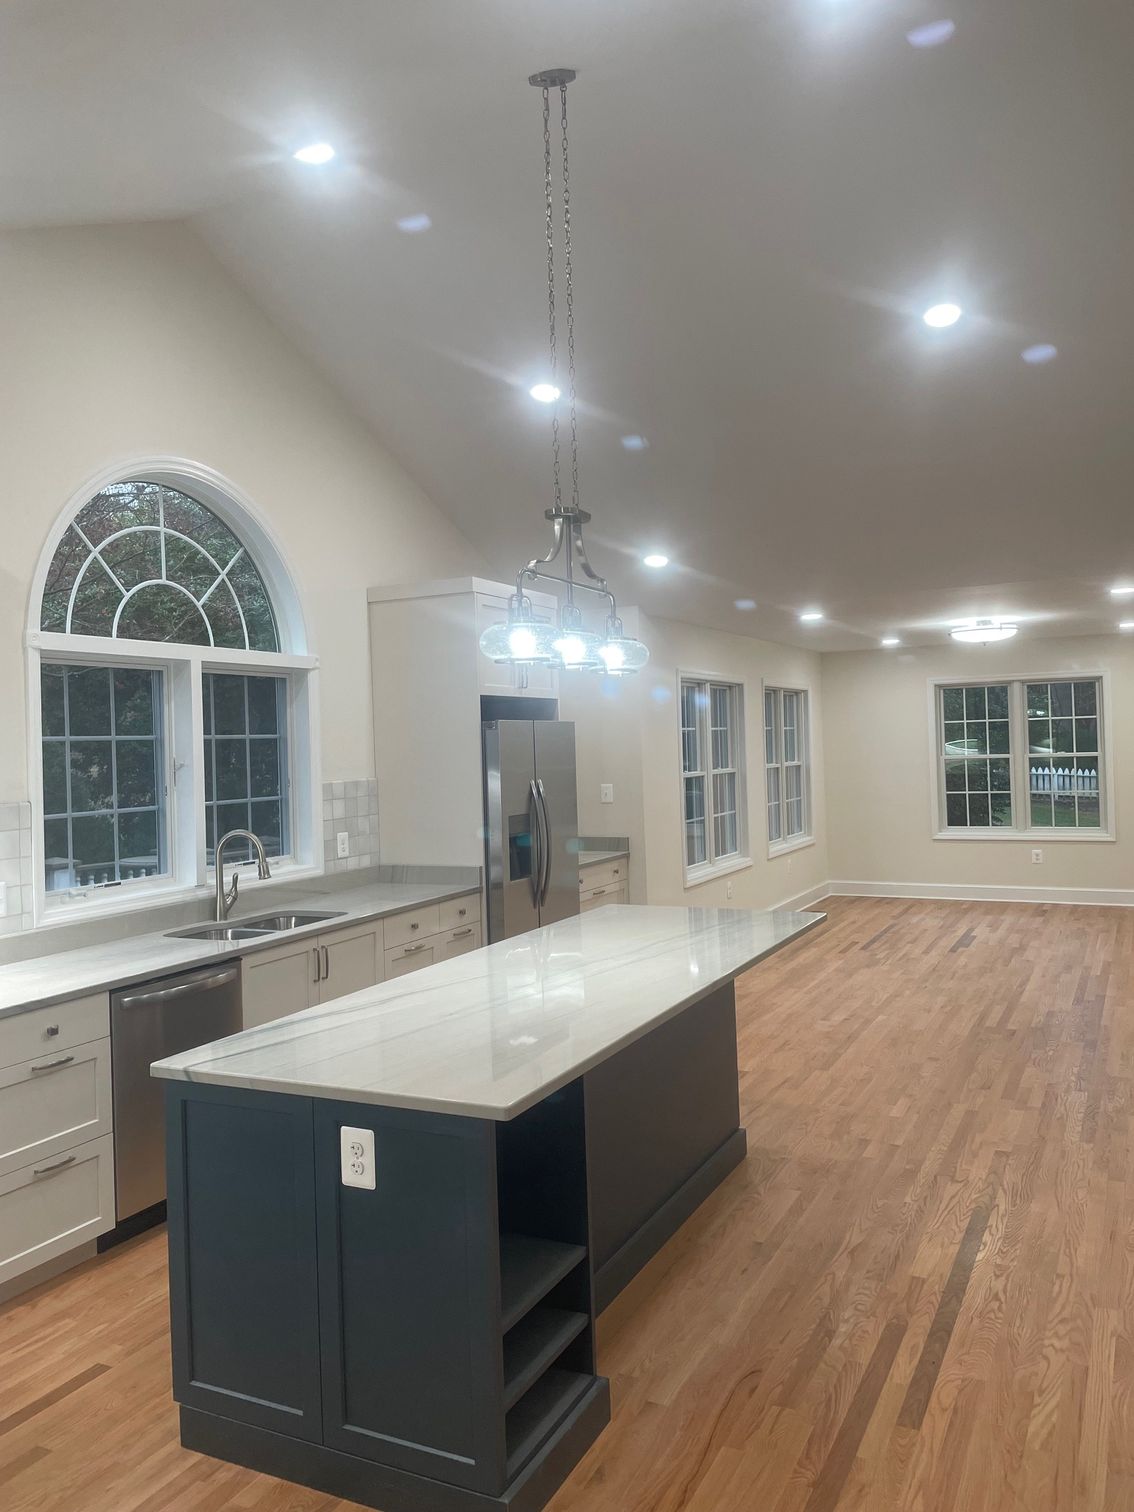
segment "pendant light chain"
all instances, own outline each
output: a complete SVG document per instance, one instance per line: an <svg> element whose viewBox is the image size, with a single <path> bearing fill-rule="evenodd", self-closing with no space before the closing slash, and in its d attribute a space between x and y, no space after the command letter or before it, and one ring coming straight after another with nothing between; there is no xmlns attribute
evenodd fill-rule
<svg viewBox="0 0 1134 1512"><path fill-rule="evenodd" d="M577 511L579 507L578 454L576 398L575 350L573 303L573 281L567 110L567 87L565 83L560 85L561 103L565 292L566 302L572 478L572 505Z"/></svg>
<svg viewBox="0 0 1134 1512"><path fill-rule="evenodd" d="M549 89L545 86L542 91L545 187L550 368L550 382L556 386L558 357L557 350L554 262L554 210L550 126L550 106ZM558 402L556 398L552 415L554 504L558 509L562 504Z"/></svg>

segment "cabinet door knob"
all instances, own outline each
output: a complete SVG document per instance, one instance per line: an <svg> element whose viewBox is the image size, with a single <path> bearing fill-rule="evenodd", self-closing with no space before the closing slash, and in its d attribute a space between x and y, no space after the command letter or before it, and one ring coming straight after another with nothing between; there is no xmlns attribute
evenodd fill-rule
<svg viewBox="0 0 1134 1512"><path fill-rule="evenodd" d="M52 1024L47 1026L44 1031L44 1037L49 1038L58 1037L60 1030L59 1024Z"/></svg>
<svg viewBox="0 0 1134 1512"><path fill-rule="evenodd" d="M410 927L411 931L416 931L419 927L419 922L411 922Z"/></svg>

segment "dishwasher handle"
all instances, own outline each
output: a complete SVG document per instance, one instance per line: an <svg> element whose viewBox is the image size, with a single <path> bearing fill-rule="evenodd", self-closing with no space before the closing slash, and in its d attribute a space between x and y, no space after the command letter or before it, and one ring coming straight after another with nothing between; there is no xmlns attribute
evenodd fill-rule
<svg viewBox="0 0 1134 1512"><path fill-rule="evenodd" d="M173 985L147 992L122 994L116 997L117 1006L134 1007L170 1001L184 995L227 986L237 980L240 971L236 966L208 975L195 975L184 979Z"/></svg>

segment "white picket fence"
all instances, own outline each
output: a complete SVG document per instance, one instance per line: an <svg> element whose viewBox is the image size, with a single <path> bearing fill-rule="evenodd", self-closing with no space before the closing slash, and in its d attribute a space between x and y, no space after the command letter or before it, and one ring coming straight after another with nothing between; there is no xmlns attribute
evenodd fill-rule
<svg viewBox="0 0 1134 1512"><path fill-rule="evenodd" d="M1033 794L1054 793L1098 792L1098 769L1090 768L1076 770L1059 767L1054 768L1033 766L1030 770L1030 789Z"/></svg>

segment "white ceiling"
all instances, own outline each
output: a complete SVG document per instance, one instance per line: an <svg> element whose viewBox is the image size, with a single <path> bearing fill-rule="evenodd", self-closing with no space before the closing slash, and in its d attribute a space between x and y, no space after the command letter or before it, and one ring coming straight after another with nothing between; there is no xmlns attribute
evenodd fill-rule
<svg viewBox="0 0 1134 1512"><path fill-rule="evenodd" d="M1027 634L1109 632L1120 617L1106 587L1134 570L1134 337L1131 293L1134 6L1086 0L383 0L7 0L0 21L0 218L8 226L188 216L253 295L325 366L395 454L467 533L477 533L502 576L543 547L549 488L549 414L525 392L544 372L545 306L539 99L526 74L559 63L580 70L570 93L584 503L593 510L592 551L622 599L658 613L827 649L940 639L949 620L978 613L1018 615ZM941 48L914 50L904 33L947 15L957 34ZM919 312L949 298L968 312L952 331L928 331ZM340 153L325 170L292 163L293 148L325 137ZM1040 340L1058 344L1058 360L1030 368L1018 354ZM435 224L422 236L399 233L396 218L424 210ZM800 627L796 612L817 604L829 615L823 627ZM659 575L637 561L654 547L676 564ZM648 436L650 450L630 455L618 442L627 431Z"/></svg>

